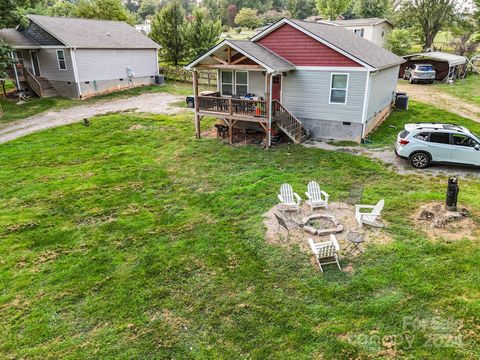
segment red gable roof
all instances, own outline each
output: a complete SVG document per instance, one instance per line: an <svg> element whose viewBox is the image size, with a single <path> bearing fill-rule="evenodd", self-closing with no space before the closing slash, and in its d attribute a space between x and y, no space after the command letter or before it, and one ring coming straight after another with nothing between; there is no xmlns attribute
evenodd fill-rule
<svg viewBox="0 0 480 360"><path fill-rule="evenodd" d="M257 41L260 44L297 66L320 66L343 67L360 67L363 66L331 48L321 43L310 36L295 28L288 24L284 24L277 29L268 34Z"/></svg>

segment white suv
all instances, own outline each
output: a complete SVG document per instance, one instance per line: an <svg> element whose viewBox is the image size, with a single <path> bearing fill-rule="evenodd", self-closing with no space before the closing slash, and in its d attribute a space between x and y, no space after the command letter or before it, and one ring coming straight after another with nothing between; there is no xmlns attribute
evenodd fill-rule
<svg viewBox="0 0 480 360"><path fill-rule="evenodd" d="M404 130L398 134L397 141L395 145L395 153L402 158L408 159L413 167L418 168L426 168L432 163L451 163L467 165L480 166L480 138L464 127L452 124L420 123L417 124L406 124Z"/></svg>

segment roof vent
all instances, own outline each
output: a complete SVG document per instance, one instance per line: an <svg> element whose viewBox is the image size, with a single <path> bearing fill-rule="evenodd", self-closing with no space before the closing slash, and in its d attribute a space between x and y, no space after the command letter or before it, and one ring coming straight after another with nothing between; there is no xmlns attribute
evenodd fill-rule
<svg viewBox="0 0 480 360"><path fill-rule="evenodd" d="M110 36L110 32L107 32L107 36Z"/></svg>

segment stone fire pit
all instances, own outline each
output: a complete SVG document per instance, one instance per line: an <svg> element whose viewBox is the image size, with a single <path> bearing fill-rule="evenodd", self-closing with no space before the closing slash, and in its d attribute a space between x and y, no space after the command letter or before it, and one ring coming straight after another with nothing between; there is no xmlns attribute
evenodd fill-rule
<svg viewBox="0 0 480 360"><path fill-rule="evenodd" d="M344 229L342 225L338 223L338 222L334 216L322 214L312 214L302 219L303 229L307 232L313 235L317 235L322 236L326 235L339 233L343 231Z"/></svg>

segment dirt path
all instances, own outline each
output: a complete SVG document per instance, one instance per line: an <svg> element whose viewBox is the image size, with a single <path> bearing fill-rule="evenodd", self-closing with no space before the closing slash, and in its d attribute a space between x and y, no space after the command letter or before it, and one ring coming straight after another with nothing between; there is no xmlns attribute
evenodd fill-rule
<svg viewBox="0 0 480 360"><path fill-rule="evenodd" d="M184 97L162 93L152 93L150 94L144 94L126 99L122 99L101 101L97 103L80 105L69 108L56 111L47 111L22 120L0 126L0 143L4 143L23 136L42 130L82 121L86 117L88 118L94 116L112 112L129 111L144 112L160 114L170 114L177 113L183 109L170 105L171 103L181 101Z"/></svg>
<svg viewBox="0 0 480 360"><path fill-rule="evenodd" d="M480 107L460 100L457 98L442 92L435 89L434 86L418 84L410 84L406 82L398 82L397 91L401 92L405 92L409 95L410 99L432 105L436 107L456 114L480 123Z"/></svg>

